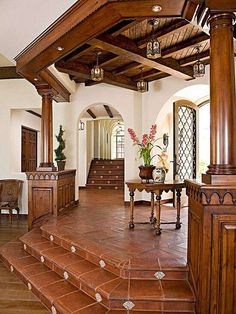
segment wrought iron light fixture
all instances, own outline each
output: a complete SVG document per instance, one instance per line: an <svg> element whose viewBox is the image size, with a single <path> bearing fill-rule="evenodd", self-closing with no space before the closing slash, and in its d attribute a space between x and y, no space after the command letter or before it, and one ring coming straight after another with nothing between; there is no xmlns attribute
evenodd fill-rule
<svg viewBox="0 0 236 314"><path fill-rule="evenodd" d="M157 19L153 19L149 21L149 25L150 23L152 27L152 32L151 39L147 44L147 57L150 59L156 59L159 57L161 57L161 48L160 43L157 38L156 38L154 33L155 31L155 26L159 25L158 24L158 20Z"/></svg>
<svg viewBox="0 0 236 314"><path fill-rule="evenodd" d="M137 90L142 93L147 92L148 90L148 82L143 79L143 68L141 68L141 78L137 83Z"/></svg>
<svg viewBox="0 0 236 314"><path fill-rule="evenodd" d="M201 77L205 75L205 67L204 63L200 60L200 47L202 46L198 46L194 48L197 52L197 60L193 67L193 74L195 78L197 77Z"/></svg>
<svg viewBox="0 0 236 314"><path fill-rule="evenodd" d="M92 68L91 73L91 79L95 81L102 81L104 77L104 71L99 65L98 59L100 54L102 53L100 52L96 52L96 65Z"/></svg>

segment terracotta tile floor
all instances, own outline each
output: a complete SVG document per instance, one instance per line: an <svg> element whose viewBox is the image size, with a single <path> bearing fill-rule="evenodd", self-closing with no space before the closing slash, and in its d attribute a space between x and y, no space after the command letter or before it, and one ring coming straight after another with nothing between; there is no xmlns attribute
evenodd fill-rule
<svg viewBox="0 0 236 314"><path fill-rule="evenodd" d="M181 208L181 215L182 229L176 230L174 225L162 225L162 235L156 236L150 224L136 224L133 230L128 229L129 215L129 207L124 206L122 191L104 190L80 190L80 204L77 208L45 224L42 228L42 230L53 233L54 236L58 234L81 248L91 252L99 256L103 256L107 259L111 259L115 263L128 262L130 268L141 269L152 269L155 264L160 267L181 268L186 266L187 247L187 208ZM135 222L148 222L150 214L150 208L147 206L135 206ZM176 211L171 204L162 205L162 222L175 221L176 215ZM45 247L42 243L38 246Z"/></svg>

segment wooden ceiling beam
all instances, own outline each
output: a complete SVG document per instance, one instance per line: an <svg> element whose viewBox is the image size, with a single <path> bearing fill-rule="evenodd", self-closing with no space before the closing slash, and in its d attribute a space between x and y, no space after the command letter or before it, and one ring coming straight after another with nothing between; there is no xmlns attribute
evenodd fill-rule
<svg viewBox="0 0 236 314"><path fill-rule="evenodd" d="M166 27L164 27L154 33L155 38L158 38L158 40L161 40L172 35L177 32L180 32L181 30L186 28L189 24L186 20L180 19L182 20L177 20L175 21L170 25ZM139 40L137 44L139 48L143 48L146 46L147 42L151 40L152 39L152 35L149 35Z"/></svg>
<svg viewBox="0 0 236 314"><path fill-rule="evenodd" d="M96 116L91 109L87 109L87 113L94 119L96 119Z"/></svg>
<svg viewBox="0 0 236 314"><path fill-rule="evenodd" d="M109 117L112 118L114 117L109 106L107 105L103 105Z"/></svg>
<svg viewBox="0 0 236 314"><path fill-rule="evenodd" d="M14 66L6 66L4 67L0 67L0 80L5 79L22 79L23 77L16 72L16 67Z"/></svg>
<svg viewBox="0 0 236 314"><path fill-rule="evenodd" d="M104 62L99 63L100 66L103 67L107 66L111 63L115 62L121 58L118 56L114 56L116 57L110 58L109 59L102 61Z"/></svg>
<svg viewBox="0 0 236 314"><path fill-rule="evenodd" d="M199 35L194 37L189 40L186 40L177 44L174 45L162 51L162 57L167 58L165 57L170 57L174 54L177 53L179 53L187 48L190 48L198 45L202 43L210 38L209 35L205 34L206 33L202 33Z"/></svg>
<svg viewBox="0 0 236 314"><path fill-rule="evenodd" d="M132 76L132 80L137 81L141 79L142 78L146 79L151 77L159 75L161 73L163 73L157 70L153 69L152 70L144 72L134 76Z"/></svg>
<svg viewBox="0 0 236 314"><path fill-rule="evenodd" d="M206 6L210 8L211 10L220 11L236 11L236 4L235 0L223 0L225 1L219 0L205 0L206 4Z"/></svg>
<svg viewBox="0 0 236 314"><path fill-rule="evenodd" d="M128 64L123 66L119 67L112 72L115 75L120 75L125 73L130 70L136 69L142 67L142 64L136 62L132 62Z"/></svg>
<svg viewBox="0 0 236 314"><path fill-rule="evenodd" d="M196 62L197 60L198 54L195 54L179 60L180 65L183 66L187 66L192 64ZM209 58L210 58L210 51L208 50L201 52L199 55L200 60L204 61L205 60Z"/></svg>
<svg viewBox="0 0 236 314"><path fill-rule="evenodd" d="M90 39L89 43L99 48L113 53L118 55L123 56L132 61L142 64L143 66L147 66L169 74L179 78L187 80L193 78L193 73L192 68L185 67L181 67L177 61L173 59L163 60L165 59L160 58L155 61L155 60L148 59L142 50L140 50L134 42L128 38L120 35L114 38L109 35L101 35L96 38Z"/></svg>
<svg viewBox="0 0 236 314"><path fill-rule="evenodd" d="M65 62L63 60L56 62L55 66L56 66L57 70L61 72L66 73L73 76L77 76L86 80L90 80L91 78L91 71L89 67L83 64L80 64L76 62ZM133 90L137 90L137 88L136 83L127 77L123 76L116 76L111 73L107 71L104 71L104 78L102 82L101 80L101 83L105 83L126 88Z"/></svg>
<svg viewBox="0 0 236 314"><path fill-rule="evenodd" d="M170 74L165 73L161 73L161 72L155 76L151 77L146 80L149 82L156 81L170 76Z"/></svg>

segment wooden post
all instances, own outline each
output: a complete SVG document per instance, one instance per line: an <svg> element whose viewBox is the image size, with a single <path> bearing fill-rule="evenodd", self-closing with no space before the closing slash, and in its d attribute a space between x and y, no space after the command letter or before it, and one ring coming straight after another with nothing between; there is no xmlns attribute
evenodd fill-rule
<svg viewBox="0 0 236 314"><path fill-rule="evenodd" d="M236 238L236 142L235 124L236 118L235 83L233 39L233 13L218 13L212 13L209 20L210 24L211 44L210 82L211 106L211 158L209 168L206 175L203 175L203 184L186 179L187 192L189 199L188 240L188 264L190 271L190 279L196 295L197 301L196 314L223 314L236 313L235 295L236 287L236 270L235 266Z"/></svg>
<svg viewBox="0 0 236 314"><path fill-rule="evenodd" d="M54 171L57 169L54 167L53 158L53 123L52 104L52 100L53 94L51 88L47 85L39 85L41 86L37 86L38 93L42 96L42 107L41 130L41 161L40 165L37 169L37 171Z"/></svg>
<svg viewBox="0 0 236 314"><path fill-rule="evenodd" d="M210 26L210 42L211 46L210 53L211 60L210 65L210 88L211 110L211 155L210 164L208 167L207 176L203 176L203 182L210 183L223 183L230 180L223 175L236 175L236 156L235 152L236 144L236 134L235 130L236 112L235 89L235 74L234 57L233 34L233 25L234 13L216 13L211 16L209 20ZM230 179L236 181L236 176Z"/></svg>

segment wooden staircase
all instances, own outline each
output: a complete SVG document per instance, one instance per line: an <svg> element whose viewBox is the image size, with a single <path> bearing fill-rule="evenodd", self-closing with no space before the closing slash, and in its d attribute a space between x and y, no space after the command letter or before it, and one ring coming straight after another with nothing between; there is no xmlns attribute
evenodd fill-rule
<svg viewBox="0 0 236 314"><path fill-rule="evenodd" d="M87 181L86 187L90 189L108 189L123 190L124 188L124 159L113 159L115 160L107 159L94 159L91 163Z"/></svg>

